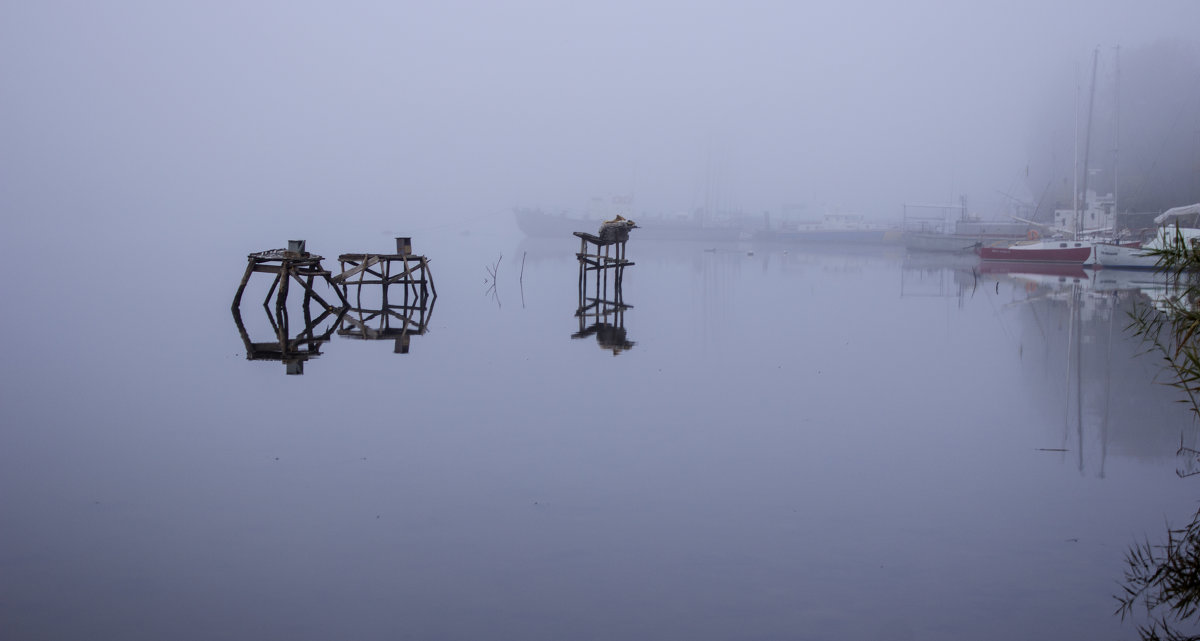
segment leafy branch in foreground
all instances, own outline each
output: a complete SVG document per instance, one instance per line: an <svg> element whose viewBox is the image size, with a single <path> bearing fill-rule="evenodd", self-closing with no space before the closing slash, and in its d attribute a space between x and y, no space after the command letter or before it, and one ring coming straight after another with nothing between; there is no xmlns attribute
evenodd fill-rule
<svg viewBox="0 0 1200 641"><path fill-rule="evenodd" d="M1124 620L1142 605L1149 623L1138 625L1139 637L1145 641L1200 641L1200 636L1180 632L1177 627L1185 623L1194 628L1200 604L1200 511L1187 526L1177 529L1167 528L1167 542L1158 546L1147 540L1131 547L1126 554L1123 593L1115 597L1119 603L1116 613ZM1200 248L1186 241L1177 224L1173 233L1164 230L1162 248L1146 251L1157 257L1159 273L1165 274L1174 295L1165 297L1156 304L1140 303L1132 310L1130 328L1164 358L1173 379L1170 384L1184 392L1195 414L1200 415L1200 313L1197 309L1200 293L1195 275L1200 268ZM1186 450L1181 443L1180 452Z"/></svg>
<svg viewBox="0 0 1200 641"><path fill-rule="evenodd" d="M1165 275L1174 295L1166 297L1156 304L1139 303L1131 313L1130 329L1161 354L1174 378L1170 384L1184 392L1195 413L1200 414L1200 312L1196 305L1200 300L1200 285L1195 277L1200 269L1200 246L1187 242L1177 224L1172 237L1166 237L1172 232L1162 232L1166 241L1161 248L1147 250L1147 254L1157 257L1159 273Z"/></svg>
<svg viewBox="0 0 1200 641"><path fill-rule="evenodd" d="M1123 620L1136 609L1139 602L1143 604L1150 623L1138 626L1139 635L1144 640L1197 641L1200 636L1184 634L1177 631L1172 627L1195 617L1200 601L1200 512L1182 529L1168 529L1168 542L1161 545L1154 545L1147 541L1133 546L1126 555L1126 569L1122 594L1116 597L1120 605L1116 612Z"/></svg>

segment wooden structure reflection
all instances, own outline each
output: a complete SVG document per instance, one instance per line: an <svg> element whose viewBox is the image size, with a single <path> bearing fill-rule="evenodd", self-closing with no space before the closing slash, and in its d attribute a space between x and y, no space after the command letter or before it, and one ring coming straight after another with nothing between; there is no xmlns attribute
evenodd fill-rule
<svg viewBox="0 0 1200 641"><path fill-rule="evenodd" d="M321 345L329 341L342 316L345 312L344 308L325 309L318 317L313 317L307 305L303 308L304 326L293 338L289 331L288 313L286 307L277 309L274 316L264 304L264 311L275 335L275 339L271 341L257 342L252 341L242 319L240 308L235 305L232 309L232 314L245 348L247 361L276 361L284 363L286 375L303 375L305 362L321 354ZM333 321L322 333L317 331L321 324L332 317Z"/></svg>

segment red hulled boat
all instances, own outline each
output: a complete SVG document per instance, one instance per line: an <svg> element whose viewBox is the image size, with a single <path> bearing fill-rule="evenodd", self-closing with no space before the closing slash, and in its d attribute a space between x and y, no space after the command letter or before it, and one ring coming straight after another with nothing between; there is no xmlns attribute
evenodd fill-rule
<svg viewBox="0 0 1200 641"><path fill-rule="evenodd" d="M1094 242L1087 240L1040 239L1018 243L1005 247L981 247L978 252L981 259L987 261L1053 263L1066 263L1080 265L1090 263Z"/></svg>

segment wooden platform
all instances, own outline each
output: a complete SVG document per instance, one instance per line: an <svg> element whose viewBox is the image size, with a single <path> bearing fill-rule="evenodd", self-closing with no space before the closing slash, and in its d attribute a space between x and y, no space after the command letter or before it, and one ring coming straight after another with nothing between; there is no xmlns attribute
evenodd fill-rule
<svg viewBox="0 0 1200 641"><path fill-rule="evenodd" d="M409 254L385 254L349 253L338 256L341 272L332 278L333 282L341 286L343 294L348 294L348 286L382 285L385 289L396 284L404 287L406 296L410 293L418 298L424 298L431 295L436 298L436 291L427 257Z"/></svg>
<svg viewBox="0 0 1200 641"><path fill-rule="evenodd" d="M339 297L342 307L348 306L342 292L333 281L330 273L321 266L322 256L302 251L291 251L284 249L273 249L249 254L247 267L241 280L232 304L233 309L240 307L241 299L251 275L255 273L266 273L274 275L274 280L263 302L265 307L278 287L276 309L285 308L290 283L294 278L304 289L304 303L306 307L310 299L316 300L327 312L338 308L324 300L313 288L314 281L319 278L331 285Z"/></svg>

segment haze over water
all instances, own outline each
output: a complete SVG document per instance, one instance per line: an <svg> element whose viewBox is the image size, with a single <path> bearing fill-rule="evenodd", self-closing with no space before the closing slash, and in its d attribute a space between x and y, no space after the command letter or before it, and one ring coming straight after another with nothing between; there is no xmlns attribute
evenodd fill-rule
<svg viewBox="0 0 1200 641"><path fill-rule="evenodd" d="M1133 633L1111 615L1125 547L1194 509L1195 481L1176 479L1178 445L1195 443L1194 421L1169 387L1154 383L1158 364L1124 334L1124 309L1139 295L1069 278L984 273L970 260L906 256L902 250L654 243L631 240L624 289L627 349L614 356L592 337L578 339L575 240L523 241L504 226L467 235L432 231L414 238L414 251L429 256L438 291L426 334L411 337L408 354L395 353L394 342L334 338L293 377L280 362L249 361L228 306L250 250L243 239L206 237L156 249L105 238L102 276L51 261L42 276L70 287L25 289L29 313L4 320L11 342L3 371L0 623L11 638L503 638L757 638L1092 639ZM256 274L241 309L253 341L273 340L262 299L271 278ZM391 251L392 239L381 234L344 246L312 237L307 248L331 260L342 252ZM501 253L495 298L484 280ZM301 317L293 287L291 321Z"/></svg>

